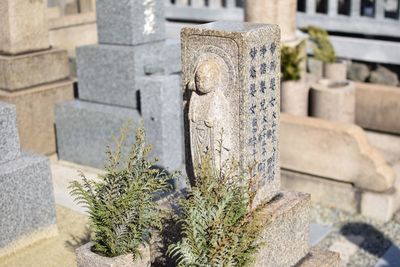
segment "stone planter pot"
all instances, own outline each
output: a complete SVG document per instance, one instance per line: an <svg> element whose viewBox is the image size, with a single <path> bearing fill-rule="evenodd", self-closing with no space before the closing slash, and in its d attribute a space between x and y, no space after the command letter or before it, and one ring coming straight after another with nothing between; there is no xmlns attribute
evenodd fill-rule
<svg viewBox="0 0 400 267"><path fill-rule="evenodd" d="M337 61L339 62L331 63L325 63L324 66L324 77L332 81L346 81L347 79L347 66L346 62L342 61Z"/></svg>
<svg viewBox="0 0 400 267"><path fill-rule="evenodd" d="M296 38L296 28L297 0L281 0L277 1L265 0L246 0L245 3L245 21L250 22L257 23L278 24L281 29L281 40L284 41L292 40Z"/></svg>
<svg viewBox="0 0 400 267"><path fill-rule="evenodd" d="M102 256L95 253L91 251L92 245L91 241L90 242L76 249L77 265L79 267L149 267L151 264L150 251L149 246L143 247L140 249L142 257L133 262L133 258L132 254L123 255L111 258Z"/></svg>
<svg viewBox="0 0 400 267"><path fill-rule="evenodd" d="M339 122L351 123L355 123L355 88L353 83L349 81L338 82L327 80L322 80L312 86L310 92L310 114L311 116Z"/></svg>
<svg viewBox="0 0 400 267"><path fill-rule="evenodd" d="M314 78L314 79L319 80L323 78L324 67L324 63L320 60L316 59L312 57L308 57L307 61L307 65L308 71Z"/></svg>
<svg viewBox="0 0 400 267"><path fill-rule="evenodd" d="M300 80L298 81L286 81L282 82L281 89L281 111L292 115L301 116L308 116L308 98L309 88L304 80Z"/></svg>

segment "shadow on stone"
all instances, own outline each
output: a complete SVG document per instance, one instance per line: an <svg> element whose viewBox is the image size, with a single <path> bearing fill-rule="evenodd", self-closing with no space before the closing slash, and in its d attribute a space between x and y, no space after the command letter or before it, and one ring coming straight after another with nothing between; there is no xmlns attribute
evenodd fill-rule
<svg viewBox="0 0 400 267"><path fill-rule="evenodd" d="M76 249L81 246L89 242L90 242L90 231L88 227L86 225L85 231L83 236L71 235L69 236L71 237L69 240L65 241L65 246L67 249L73 251L74 253Z"/></svg>
<svg viewBox="0 0 400 267"><path fill-rule="evenodd" d="M351 242L355 244L362 249L375 256L380 257L393 245L393 242L383 234L383 233L373 226L369 224L361 222L351 222L353 223L348 223L342 226L340 230L340 233ZM360 243L360 237L362 241Z"/></svg>

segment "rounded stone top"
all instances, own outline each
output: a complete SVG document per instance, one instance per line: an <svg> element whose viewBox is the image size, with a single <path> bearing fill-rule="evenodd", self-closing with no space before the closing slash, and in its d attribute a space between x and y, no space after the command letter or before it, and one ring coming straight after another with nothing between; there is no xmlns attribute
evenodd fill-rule
<svg viewBox="0 0 400 267"><path fill-rule="evenodd" d="M201 62L197 69L195 73L195 77L194 82L195 80L196 91L200 94L207 94L213 91L220 86L221 76L221 70L219 64L215 60L209 59Z"/></svg>

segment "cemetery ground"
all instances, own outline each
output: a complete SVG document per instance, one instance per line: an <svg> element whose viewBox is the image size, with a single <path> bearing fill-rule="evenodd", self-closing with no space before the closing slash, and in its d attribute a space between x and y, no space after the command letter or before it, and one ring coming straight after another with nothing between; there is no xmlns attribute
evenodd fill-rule
<svg viewBox="0 0 400 267"><path fill-rule="evenodd" d="M399 266L399 259L388 256L392 250L395 255L400 255L396 249L400 244L400 212L396 213L392 220L385 223L359 215L350 214L335 208L313 203L311 207L311 226L310 243L320 248L339 252L342 260L342 266L357 266L361 267L376 266ZM53 175L53 184L56 202L57 224L59 231L58 236L40 241L12 255L0 258L0 267L41 266L76 266L75 249L88 241L87 218L82 208L75 203L69 193L68 185L71 180L78 179L78 171L82 171L87 177L94 178L102 172L98 169L79 165L64 161L58 161L54 155L51 159L51 167ZM381 260L392 260L391 265L383 265Z"/></svg>

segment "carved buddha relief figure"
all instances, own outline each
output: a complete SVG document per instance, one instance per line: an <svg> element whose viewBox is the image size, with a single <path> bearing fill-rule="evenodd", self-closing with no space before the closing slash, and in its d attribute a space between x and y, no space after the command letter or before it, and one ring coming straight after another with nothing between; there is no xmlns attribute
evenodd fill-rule
<svg viewBox="0 0 400 267"><path fill-rule="evenodd" d="M189 113L191 154L194 166L198 166L203 156L209 151L212 157L213 162L215 167L220 167L224 162L230 158L229 152L232 148L232 132L231 134L232 121L229 103L225 96L221 86L221 68L218 62L211 58L199 62L195 69L193 79L189 85L189 89L194 91L190 99L189 106Z"/></svg>

